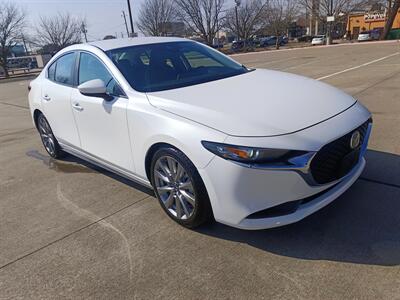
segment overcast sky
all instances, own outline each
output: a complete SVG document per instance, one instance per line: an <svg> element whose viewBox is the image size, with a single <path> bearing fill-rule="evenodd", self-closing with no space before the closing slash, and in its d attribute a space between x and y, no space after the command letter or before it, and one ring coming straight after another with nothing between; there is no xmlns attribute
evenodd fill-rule
<svg viewBox="0 0 400 300"><path fill-rule="evenodd" d="M128 15L127 0L12 0L11 2L16 3L22 7L26 12L29 24L31 29L36 23L40 16L50 16L56 14L59 12L69 12L73 15L86 18L88 26L88 39L91 40L101 39L108 34L114 35L117 33L119 37L122 31L124 35L126 35L126 31L123 19L121 15L123 9ZM134 19L137 19L138 11L142 2L147 0L130 0ZM128 26L129 24L129 19L127 18Z"/></svg>

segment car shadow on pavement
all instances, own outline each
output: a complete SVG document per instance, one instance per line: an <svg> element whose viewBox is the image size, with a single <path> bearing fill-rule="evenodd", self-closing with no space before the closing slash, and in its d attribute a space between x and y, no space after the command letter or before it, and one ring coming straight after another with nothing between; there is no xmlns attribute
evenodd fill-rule
<svg viewBox="0 0 400 300"><path fill-rule="evenodd" d="M323 260L387 266L395 266L400 264L400 156L388 153L370 150L367 154L367 167L358 181L338 199L323 209L297 223L278 228L256 231L250 231L240 230L217 223L202 228L197 231L207 235L250 245L259 249L280 255L309 260Z"/></svg>
<svg viewBox="0 0 400 300"><path fill-rule="evenodd" d="M60 159L54 159L47 154L43 154L36 150L30 150L25 154L28 156L41 161L52 170L62 173L100 173L111 178L127 185L135 189L145 193L151 196L155 196L153 190L133 181L91 163L69 154L64 157Z"/></svg>

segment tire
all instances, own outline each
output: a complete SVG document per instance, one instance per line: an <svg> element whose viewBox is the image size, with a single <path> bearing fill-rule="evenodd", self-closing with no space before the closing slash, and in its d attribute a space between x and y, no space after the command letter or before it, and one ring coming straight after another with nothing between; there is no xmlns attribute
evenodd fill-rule
<svg viewBox="0 0 400 300"><path fill-rule="evenodd" d="M153 156L151 164L151 182L160 205L170 218L184 227L193 229L210 221L213 219L212 210L207 192L204 184L196 168L190 160L180 151L172 147L167 147L158 149Z"/></svg>
<svg viewBox="0 0 400 300"><path fill-rule="evenodd" d="M52 157L56 159L57 159L61 158L65 156L65 152L62 151L60 146L52 131L52 130L47 120L44 115L40 113L37 119L36 125L44 147L47 153Z"/></svg>

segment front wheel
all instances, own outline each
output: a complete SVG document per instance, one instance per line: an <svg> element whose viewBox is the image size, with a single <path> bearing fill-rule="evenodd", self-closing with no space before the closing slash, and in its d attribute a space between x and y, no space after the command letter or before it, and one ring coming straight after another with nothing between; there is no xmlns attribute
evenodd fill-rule
<svg viewBox="0 0 400 300"><path fill-rule="evenodd" d="M172 147L159 149L153 156L151 167L151 179L154 190L161 206L171 219L188 228L194 228L207 222L212 218L212 210L207 192L203 182L197 170L191 161L180 151Z"/></svg>
<svg viewBox="0 0 400 300"><path fill-rule="evenodd" d="M45 149L51 157L56 158L60 158L64 156L64 153L59 145L57 141L47 120L43 114L38 115L37 124L37 128L39 132L43 145Z"/></svg>

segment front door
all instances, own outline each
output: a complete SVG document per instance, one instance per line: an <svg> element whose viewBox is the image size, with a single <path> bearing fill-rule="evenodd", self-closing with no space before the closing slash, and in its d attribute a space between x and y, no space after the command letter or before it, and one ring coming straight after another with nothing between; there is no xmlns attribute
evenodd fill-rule
<svg viewBox="0 0 400 300"><path fill-rule="evenodd" d="M352 38L355 39L357 39L360 31L360 27L353 27L353 34Z"/></svg>
<svg viewBox="0 0 400 300"><path fill-rule="evenodd" d="M76 53L67 53L59 58L50 66L45 81L47 83L42 85L42 105L44 112L44 114L50 125L54 134L59 141L60 142L66 142L74 146L79 147L80 145L79 137L71 107L70 99L73 88L73 74L75 63Z"/></svg>
<svg viewBox="0 0 400 300"><path fill-rule="evenodd" d="M103 63L98 58L91 54L81 51L80 56L78 74L78 85L93 79L101 79L107 86L107 92L111 95L110 99L82 95L77 88L72 92L71 99L72 107L81 140L82 149L94 157L107 163L129 171L134 172L129 133L128 130L126 109L129 101L124 95L118 84Z"/></svg>

